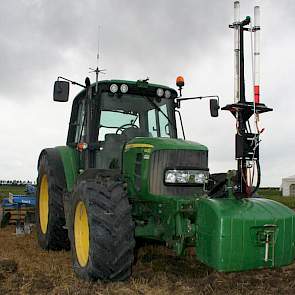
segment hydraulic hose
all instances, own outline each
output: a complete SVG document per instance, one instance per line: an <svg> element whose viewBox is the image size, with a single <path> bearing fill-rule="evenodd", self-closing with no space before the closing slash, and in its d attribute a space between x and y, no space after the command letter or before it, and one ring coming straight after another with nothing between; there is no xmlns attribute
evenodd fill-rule
<svg viewBox="0 0 295 295"><path fill-rule="evenodd" d="M259 160L256 161L257 173L257 182L256 186L252 192L252 195L258 190L260 185L261 179L261 172Z"/></svg>

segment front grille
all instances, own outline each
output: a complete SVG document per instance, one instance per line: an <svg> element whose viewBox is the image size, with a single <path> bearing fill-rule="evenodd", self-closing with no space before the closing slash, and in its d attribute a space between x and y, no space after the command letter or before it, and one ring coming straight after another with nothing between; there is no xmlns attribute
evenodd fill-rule
<svg viewBox="0 0 295 295"><path fill-rule="evenodd" d="M149 189L151 194L158 195L169 195L190 196L195 194L199 194L203 192L203 187L183 186L168 186L164 184L164 173L167 168L172 169L179 169L183 168L190 169L208 169L208 151L181 150L160 150L152 153L150 163L150 178Z"/></svg>

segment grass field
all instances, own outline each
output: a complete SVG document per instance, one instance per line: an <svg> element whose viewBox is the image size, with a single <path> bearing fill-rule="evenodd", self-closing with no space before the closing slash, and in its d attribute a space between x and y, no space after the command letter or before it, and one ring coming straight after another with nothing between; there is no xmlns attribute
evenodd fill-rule
<svg viewBox="0 0 295 295"><path fill-rule="evenodd" d="M290 197L274 196L267 196L268 199L272 199L273 200L281 203L287 206L292 209L295 209L295 197Z"/></svg>
<svg viewBox="0 0 295 295"><path fill-rule="evenodd" d="M281 195L281 191L277 188L261 188L260 190L259 188L258 194L262 197L268 198L281 203L293 209L295 209L295 197L284 197Z"/></svg>
<svg viewBox="0 0 295 295"><path fill-rule="evenodd" d="M231 273L219 273L198 262L194 257L176 257L166 248L159 246L144 246L139 251L138 258L133 267L132 277L127 282L111 283L107 284L98 282L94 283L82 281L76 277L72 269L70 252L42 251L38 245L34 234L23 236L15 236L13 225L0 230L0 295L15 294L23 295L27 294L72 295L76 294L117 295L172 295L215 294L219 295L230 294L294 294L295 282L295 264L277 269L270 269Z"/></svg>
<svg viewBox="0 0 295 295"><path fill-rule="evenodd" d="M24 194L25 192L25 186L11 186L1 185L0 188L0 199L1 201L4 197L8 197L9 193L10 192L14 194Z"/></svg>

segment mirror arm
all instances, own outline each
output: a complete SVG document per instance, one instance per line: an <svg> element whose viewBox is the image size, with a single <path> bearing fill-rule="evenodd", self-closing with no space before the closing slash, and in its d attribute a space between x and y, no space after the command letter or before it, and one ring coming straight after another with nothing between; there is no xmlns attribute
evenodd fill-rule
<svg viewBox="0 0 295 295"><path fill-rule="evenodd" d="M57 79L59 82L59 79L62 79L66 81L71 82L71 84L80 86L81 87L86 88L86 86L79 83L63 77L59 76Z"/></svg>
<svg viewBox="0 0 295 295"><path fill-rule="evenodd" d="M186 139L185 135L184 128L181 115L180 111L176 110L175 111L177 114L178 112L179 117L182 130L183 137L184 141Z"/></svg>
<svg viewBox="0 0 295 295"><path fill-rule="evenodd" d="M183 101L187 100L200 99L200 100L204 98L215 98L213 97L217 98L218 104L219 107L219 96L217 95L210 95L208 96L199 96L195 97L183 98L177 98L176 101L178 109L180 106L180 102Z"/></svg>

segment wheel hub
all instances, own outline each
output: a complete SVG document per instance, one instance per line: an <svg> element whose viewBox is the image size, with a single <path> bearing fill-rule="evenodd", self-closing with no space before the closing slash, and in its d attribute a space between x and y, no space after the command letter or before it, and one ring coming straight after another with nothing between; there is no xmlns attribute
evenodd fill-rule
<svg viewBox="0 0 295 295"><path fill-rule="evenodd" d="M88 217L86 208L83 202L79 201L76 207L75 213L74 228L74 233L75 243L76 253L79 264L83 267L85 267L88 261L89 253L89 232Z"/></svg>
<svg viewBox="0 0 295 295"><path fill-rule="evenodd" d="M46 234L47 230L48 222L49 204L48 185L48 180L46 175L43 175L41 182L39 197L39 214L41 230L43 234Z"/></svg>

